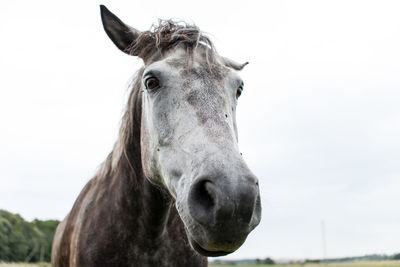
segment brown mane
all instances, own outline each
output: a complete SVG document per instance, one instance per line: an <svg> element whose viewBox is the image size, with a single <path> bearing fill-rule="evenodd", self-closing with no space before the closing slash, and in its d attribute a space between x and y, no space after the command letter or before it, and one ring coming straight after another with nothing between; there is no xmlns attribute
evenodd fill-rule
<svg viewBox="0 0 400 267"><path fill-rule="evenodd" d="M142 99L141 90L141 80L140 78L145 68L141 68L132 79L129 96L121 122L119 131L119 135L113 149L107 158L100 167L97 176L101 176L108 175L112 172L122 172L129 173L131 177L135 180L142 175L140 147L140 133L142 108L141 103Z"/></svg>
<svg viewBox="0 0 400 267"><path fill-rule="evenodd" d="M212 42L197 26L181 22L176 22L172 20L159 20L159 25L153 25L150 30L141 32L135 42L126 48L126 52L130 54L135 54L141 58L145 59L152 55L158 50L161 54L179 45L184 45L187 51L193 51L197 46L202 45L207 47L208 56L208 60L212 59L215 54L215 49Z"/></svg>

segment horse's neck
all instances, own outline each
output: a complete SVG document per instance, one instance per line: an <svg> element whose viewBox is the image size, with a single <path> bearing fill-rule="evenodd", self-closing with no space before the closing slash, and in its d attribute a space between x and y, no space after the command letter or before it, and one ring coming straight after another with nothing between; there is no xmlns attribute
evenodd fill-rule
<svg viewBox="0 0 400 267"><path fill-rule="evenodd" d="M112 178L114 183L119 184L116 186L109 189L119 191L117 192L112 192L112 195L116 196L121 208L118 212L128 215L132 223L136 225L136 227L130 230L135 232L135 239L145 236L147 240L152 239L156 243L158 243L156 239L163 238L162 235L166 230L170 209L174 207L172 201L168 195L160 189L151 184L143 175L140 169L135 171L130 164L127 159L123 159L126 168L121 168L125 171L116 172Z"/></svg>
<svg viewBox="0 0 400 267"><path fill-rule="evenodd" d="M126 240L133 243L131 254L140 254L141 266L184 266L188 267L197 266L207 266L207 258L199 255L191 249L186 236L185 229L171 198L168 194L150 183L139 170L138 174L130 172L128 176L116 173L114 177L119 185L115 188L124 192L118 196L118 201L124 208L115 216L129 216L129 219L118 226L124 229L128 232L125 236L130 240ZM113 191L111 195L116 195Z"/></svg>

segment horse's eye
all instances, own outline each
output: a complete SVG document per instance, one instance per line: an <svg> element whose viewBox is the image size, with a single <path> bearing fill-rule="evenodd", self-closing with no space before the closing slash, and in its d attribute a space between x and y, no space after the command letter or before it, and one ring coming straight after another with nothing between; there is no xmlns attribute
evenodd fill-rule
<svg viewBox="0 0 400 267"><path fill-rule="evenodd" d="M243 85L242 85L238 87L236 94L236 98L238 99L242 93L243 89Z"/></svg>
<svg viewBox="0 0 400 267"><path fill-rule="evenodd" d="M149 77L149 78L145 80L145 83L146 89L151 89L149 90L156 89L158 86L159 88L159 80L157 78L153 77Z"/></svg>

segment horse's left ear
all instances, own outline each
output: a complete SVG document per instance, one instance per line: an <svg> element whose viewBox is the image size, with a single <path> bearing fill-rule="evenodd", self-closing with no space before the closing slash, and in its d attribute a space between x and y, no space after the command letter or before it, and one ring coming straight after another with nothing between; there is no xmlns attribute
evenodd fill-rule
<svg viewBox="0 0 400 267"><path fill-rule="evenodd" d="M222 57L223 62L225 65L226 66L232 68L236 70L242 70L245 66L249 64L249 62L246 62L242 64L240 64L228 58L224 57Z"/></svg>
<svg viewBox="0 0 400 267"><path fill-rule="evenodd" d="M104 5L100 5L102 23L105 31L114 44L122 51L130 55L136 55L128 51L140 34L141 32L123 23L120 19L107 9Z"/></svg>

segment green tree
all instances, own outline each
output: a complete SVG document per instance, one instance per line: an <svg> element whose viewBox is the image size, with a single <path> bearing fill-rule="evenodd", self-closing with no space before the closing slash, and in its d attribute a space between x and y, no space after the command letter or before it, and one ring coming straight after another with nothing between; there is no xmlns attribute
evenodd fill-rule
<svg viewBox="0 0 400 267"><path fill-rule="evenodd" d="M9 237L12 227L12 226L8 220L6 218L2 217L0 212L0 259L7 260L9 259L10 255L9 241ZM1 209L0 211L1 213Z"/></svg>
<svg viewBox="0 0 400 267"><path fill-rule="evenodd" d="M264 261L264 264L269 265L274 265L275 264L274 260L270 259L272 258L267 257Z"/></svg>
<svg viewBox="0 0 400 267"><path fill-rule="evenodd" d="M41 241L41 243L39 257L38 261L50 261L51 255L51 248L54 235L56 229L59 223L59 221L55 220L50 220L44 221L38 220L34 220L33 223L41 232L43 235Z"/></svg>
<svg viewBox="0 0 400 267"><path fill-rule="evenodd" d="M54 220L50 221L45 221L35 220L32 222L25 221L20 215L11 213L4 210L0 210L0 260L7 261L26 261L30 262L45 261L50 261L51 245L55 230L59 222Z"/></svg>

